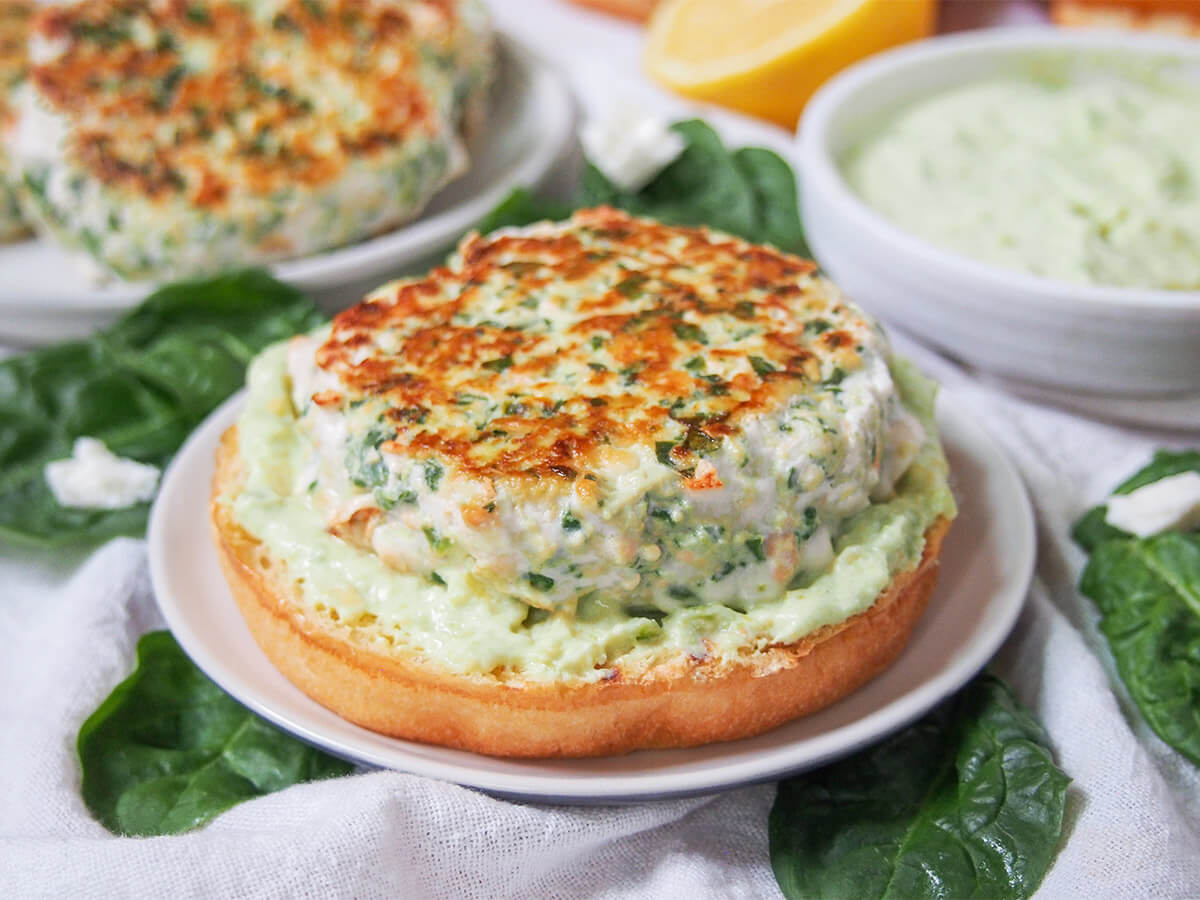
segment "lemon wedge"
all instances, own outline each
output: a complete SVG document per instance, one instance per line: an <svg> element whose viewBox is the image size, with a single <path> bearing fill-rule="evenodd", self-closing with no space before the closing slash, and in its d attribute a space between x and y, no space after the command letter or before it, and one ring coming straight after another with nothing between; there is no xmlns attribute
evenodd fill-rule
<svg viewBox="0 0 1200 900"><path fill-rule="evenodd" d="M853 62L888 47L929 35L934 27L936 0L668 0L657 7L649 25L645 61L649 75L682 95L716 103L794 127L806 101L825 80Z"/></svg>

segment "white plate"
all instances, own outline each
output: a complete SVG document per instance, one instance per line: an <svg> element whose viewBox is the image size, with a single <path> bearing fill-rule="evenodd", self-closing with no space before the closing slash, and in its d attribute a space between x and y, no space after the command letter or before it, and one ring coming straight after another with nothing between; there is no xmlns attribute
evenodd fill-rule
<svg viewBox="0 0 1200 900"><path fill-rule="evenodd" d="M308 257L282 262L271 268L276 276L306 291L325 307L333 309L350 304L384 280L443 251L517 186L535 187L545 179L573 139L575 111L563 78L541 59L510 37L500 36L499 72L489 107L487 123L469 144L472 166L465 175L437 194L418 219L376 238ZM32 240L0 247L0 341L26 344L62 340L86 335L141 301L153 289L153 285L125 283L96 286L81 273L75 261L50 241Z"/></svg>
<svg viewBox="0 0 1200 900"><path fill-rule="evenodd" d="M168 470L152 512L148 534L151 576L158 603L181 647L213 679L242 703L301 739L351 760L445 780L503 795L552 802L612 802L702 793L777 777L823 764L879 739L915 719L967 682L990 658L1010 631L1023 603L1034 563L1035 533L1032 513L1022 482L995 444L944 395L939 399L938 418L951 464L961 514L946 540L938 587L907 648L891 669L862 689L823 711L755 738L687 750L647 751L600 759L512 761L393 739L353 725L309 699L276 670L257 647L225 584L209 534L207 510L213 455L220 434L234 420L242 402L236 397L217 410L191 437Z"/></svg>

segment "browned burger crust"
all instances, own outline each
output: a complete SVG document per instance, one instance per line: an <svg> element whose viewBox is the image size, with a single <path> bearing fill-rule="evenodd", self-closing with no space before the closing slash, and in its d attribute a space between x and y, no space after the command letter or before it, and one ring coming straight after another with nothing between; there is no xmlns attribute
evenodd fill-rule
<svg viewBox="0 0 1200 900"><path fill-rule="evenodd" d="M235 599L257 643L272 663L305 694L353 723L395 737L505 757L581 757L623 753L638 749L685 747L752 736L829 705L877 676L901 653L935 586L941 545L950 521L942 517L926 531L923 556L915 568L897 576L869 609L838 624L826 626L796 642L746 654L735 661L698 661L686 654L642 672L599 682L576 680L557 683L448 672L431 661L397 653L387 655L370 645L367 632L301 606L284 567L232 519L228 506L217 499L242 479L235 426L226 432L217 451L210 518L221 564Z"/></svg>
<svg viewBox="0 0 1200 900"><path fill-rule="evenodd" d="M296 0L282 4L270 27L260 26L247 6L222 0L207 3L92 0L86 4L54 5L39 12L34 29L43 39L65 45L52 63L33 65L31 77L45 103L74 124L68 138L71 158L101 184L156 198L186 192L197 207L220 210L239 188L262 197L298 184L313 187L333 181L356 158L380 155L416 133L432 130L431 95L418 76L416 31L403 6L340 0L321 4ZM302 80L309 72L261 62L265 49L285 56L298 40L329 75L353 87L366 112L352 125L344 112ZM215 50L209 67L187 66L184 48L194 41L211 42ZM158 37L153 47L140 46L128 33L134 19L154 29ZM457 15L452 5L430 4L452 29ZM238 126L238 116L253 110L255 127ZM392 56L404 62L388 68L383 61ZM164 128L171 128L170 141L157 138Z"/></svg>

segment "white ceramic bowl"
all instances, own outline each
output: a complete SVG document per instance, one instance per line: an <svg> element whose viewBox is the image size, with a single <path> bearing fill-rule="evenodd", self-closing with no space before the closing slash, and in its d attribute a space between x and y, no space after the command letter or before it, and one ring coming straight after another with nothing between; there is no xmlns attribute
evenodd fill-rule
<svg viewBox="0 0 1200 900"><path fill-rule="evenodd" d="M1119 50L1125 59L1172 57L1200 79L1200 42L1111 32L1070 32L1042 28L1000 30L935 38L874 56L848 69L826 84L808 105L797 133L802 210L809 242L819 263L850 295L891 324L981 370L1057 389L1116 395L1184 395L1200 393L1200 292L1147 290L1077 285L1006 270L941 249L889 222L858 198L839 173L839 158L884 117L901 106L967 80L1019 69L1024 59Z"/></svg>

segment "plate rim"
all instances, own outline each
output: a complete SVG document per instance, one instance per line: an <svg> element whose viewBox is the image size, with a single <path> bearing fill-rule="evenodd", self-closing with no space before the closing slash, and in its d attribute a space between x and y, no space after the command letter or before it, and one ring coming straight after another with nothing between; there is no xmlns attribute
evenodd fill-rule
<svg viewBox="0 0 1200 900"><path fill-rule="evenodd" d="M536 187L550 177L556 164L572 142L578 106L557 67L526 42L499 28L494 33L501 55L514 70L508 78L529 78L536 101L537 129L530 132L533 151L519 160L503 175L448 208L426 218L425 212L379 235L293 259L280 260L263 266L275 277L304 291L327 292L363 279L364 256L371 271L383 264L376 257L394 257L394 243L415 243L415 249L404 249L404 261L415 262L444 245L448 247L516 187ZM61 298L6 296L0 291L0 312L11 314L27 313L45 315L47 311L86 313L93 316L126 312L167 282L119 282ZM434 204L443 192L454 189L461 178L444 185L428 202ZM35 236L6 246L44 243L47 239Z"/></svg>
<svg viewBox="0 0 1200 900"><path fill-rule="evenodd" d="M1011 516L1021 525L1020 534L1006 533L1002 583L996 587L967 638L962 641L972 652L956 657L914 687L856 719L831 730L752 753L748 758L720 762L723 748L736 753L742 741L676 750L640 751L653 754L684 755L698 751L718 754L714 766L671 768L584 774L568 778L561 772L494 771L493 766L586 765L590 760L505 760L383 736L342 720L338 724L361 741L323 734L307 717L335 715L288 683L283 690L294 693L303 715L300 722L256 696L255 686L229 674L226 663L190 629L184 607L167 589L171 542L165 536L187 513L171 503L185 481L201 481L207 489L212 473L212 451L219 436L235 418L244 399L244 390L225 401L194 431L166 470L151 512L147 534L151 586L160 611L182 649L208 677L244 705L298 739L356 763L438 779L509 798L546 803L619 803L707 794L770 780L824 765L881 739L914 721L965 684L988 663L1011 632L1027 598L1036 560L1036 520L1024 482L1000 446L963 409L945 386L938 393L936 413L943 444L965 453L989 476L1003 481ZM220 567L210 538L206 502L200 528L209 565ZM228 590L219 602L227 602L238 622L243 621ZM455 761L455 757L477 758L485 765L478 769ZM993 621L986 627L984 611L991 611ZM370 745L387 746L387 752L375 752ZM255 653L262 653L246 630ZM450 760L437 759L440 753L450 754ZM274 669L263 654L262 662Z"/></svg>

